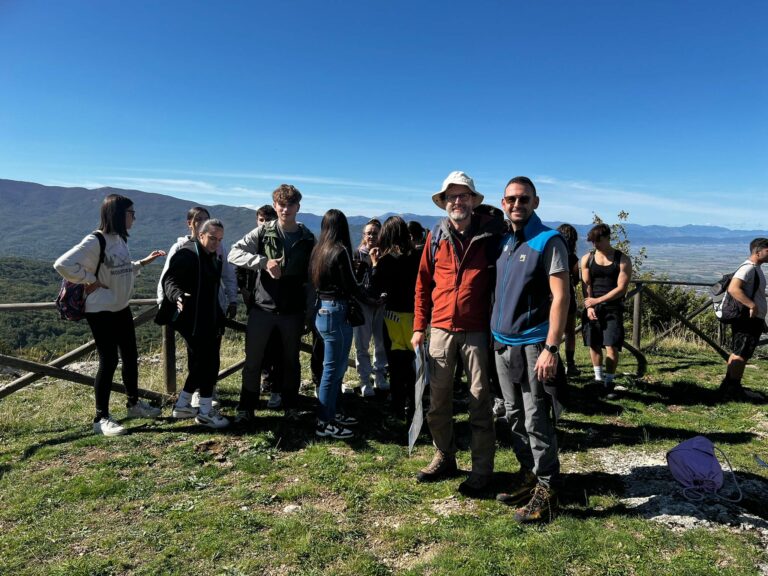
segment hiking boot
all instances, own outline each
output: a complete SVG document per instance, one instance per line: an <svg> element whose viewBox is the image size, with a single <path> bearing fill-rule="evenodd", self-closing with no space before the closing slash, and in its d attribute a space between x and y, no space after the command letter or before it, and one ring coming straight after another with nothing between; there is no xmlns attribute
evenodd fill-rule
<svg viewBox="0 0 768 576"><path fill-rule="evenodd" d="M94 433L109 437L123 435L127 433L127 430L117 422L110 416L105 418L102 418L98 421L93 423L93 429Z"/></svg>
<svg viewBox="0 0 768 576"><path fill-rule="evenodd" d="M470 497L480 497L486 495L491 484L492 475L488 474L482 474L474 472L471 472L468 478L459 485L458 490L461 494Z"/></svg>
<svg viewBox="0 0 768 576"><path fill-rule="evenodd" d="M255 424L256 420L255 414L253 410L244 410L242 409L237 411L234 421L236 424L243 425L250 425Z"/></svg>
<svg viewBox="0 0 768 576"><path fill-rule="evenodd" d="M521 468L516 474L512 483L512 489L508 492L499 493L496 497L496 500L507 505L518 505L524 501L527 497L531 496L533 491L537 484L537 479L533 472L529 470Z"/></svg>
<svg viewBox="0 0 768 576"><path fill-rule="evenodd" d="M458 471L456 460L454 455L448 455L437 449L434 456L430 464L419 472L417 476L417 481L422 482L430 482L437 481L453 477L457 475Z"/></svg>
<svg viewBox="0 0 768 576"><path fill-rule="evenodd" d="M282 398L281 394L276 392L272 392L269 399L267 403L267 408L272 409L276 409L281 407L282 403Z"/></svg>
<svg viewBox="0 0 768 576"><path fill-rule="evenodd" d="M316 426L315 433L317 437L329 437L337 439L349 439L354 437L354 433L348 429L335 422L330 422L326 423L318 420Z"/></svg>
<svg viewBox="0 0 768 576"><path fill-rule="evenodd" d="M528 503L523 507L515 510L514 519L520 523L533 523L538 522L547 523L553 520L557 513L558 509L558 503L556 493L551 489L540 483L535 486L532 496Z"/></svg>
<svg viewBox="0 0 768 576"><path fill-rule="evenodd" d="M194 421L198 424L206 426L210 428L217 429L225 428L230 424L229 420L219 413L218 409L213 408L206 414L200 413L199 412Z"/></svg>
<svg viewBox="0 0 768 576"><path fill-rule="evenodd" d="M178 419L195 418L200 410L190 404L184 405L175 404L172 413L172 417Z"/></svg>
<svg viewBox="0 0 768 576"><path fill-rule="evenodd" d="M139 399L134 405L127 405L127 418L155 418L161 415L161 409L153 406Z"/></svg>
<svg viewBox="0 0 768 576"><path fill-rule="evenodd" d="M357 425L359 422L357 418L341 413L337 413L335 416L335 422L342 426L346 427L353 426Z"/></svg>

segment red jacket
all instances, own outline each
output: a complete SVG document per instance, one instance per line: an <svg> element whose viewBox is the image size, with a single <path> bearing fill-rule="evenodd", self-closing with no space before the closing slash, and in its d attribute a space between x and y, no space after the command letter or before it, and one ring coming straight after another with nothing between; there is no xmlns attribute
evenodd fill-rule
<svg viewBox="0 0 768 576"><path fill-rule="evenodd" d="M438 234L437 247L433 245L433 230L428 234L420 263L415 292L414 331L424 331L428 325L450 331L489 331L491 302L495 281L495 256L500 237L505 228L504 223L490 217L472 214L474 233L460 262L457 257L447 217L441 221Z"/></svg>

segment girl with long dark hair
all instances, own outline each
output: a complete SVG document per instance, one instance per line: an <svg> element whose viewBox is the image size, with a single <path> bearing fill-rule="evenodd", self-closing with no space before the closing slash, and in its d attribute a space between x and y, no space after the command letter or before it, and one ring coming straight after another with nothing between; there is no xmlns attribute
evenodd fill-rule
<svg viewBox="0 0 768 576"><path fill-rule="evenodd" d="M413 417L415 380L416 378L414 364L415 355L411 341L413 327L415 288L421 253L415 249L406 223L400 216L392 216L385 221L379 237L379 251L372 251L372 281L377 292L386 294L384 317L384 338L390 373L390 386L393 411L398 418L409 420Z"/></svg>
<svg viewBox="0 0 768 576"><path fill-rule="evenodd" d="M357 424L357 420L344 414L338 407L341 386L347 367L354 330L347 318L351 298L362 294L356 281L352 266L350 234L347 220L343 212L331 208L323 217L319 240L313 250L310 262L310 278L318 294L320 306L317 312L315 325L324 342L323 370L318 392L319 404L316 431L317 437L350 438L355 434L346 427Z"/></svg>
<svg viewBox="0 0 768 576"><path fill-rule="evenodd" d="M127 245L128 231L137 220L132 200L120 195L110 193L102 203L100 213L101 220L98 232L103 236L105 244L103 261L99 265L101 252L100 242L94 233L89 235L55 261L54 267L60 275L71 282L85 284L86 300L86 319L92 332L99 358L99 365L94 384L96 413L93 423L94 433L112 436L125 434L127 430L113 419L109 411L109 402L113 377L118 363L118 352L122 362L122 380L127 392L127 417L158 417L161 410L138 399L138 357L134 325L129 303L134 287L134 280L143 267L166 253L156 249L142 260L132 261Z"/></svg>

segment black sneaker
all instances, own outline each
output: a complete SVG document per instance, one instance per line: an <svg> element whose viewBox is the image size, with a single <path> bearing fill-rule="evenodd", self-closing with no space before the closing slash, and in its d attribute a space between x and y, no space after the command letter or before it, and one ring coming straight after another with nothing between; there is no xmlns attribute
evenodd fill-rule
<svg viewBox="0 0 768 576"><path fill-rule="evenodd" d="M255 414L253 410L238 410L235 417L234 422L239 425L251 425L255 424L256 420Z"/></svg>
<svg viewBox="0 0 768 576"><path fill-rule="evenodd" d="M460 484L457 490L462 494L469 497L481 497L486 495L491 484L492 475L488 474L483 474L472 472L467 479Z"/></svg>
<svg viewBox="0 0 768 576"><path fill-rule="evenodd" d="M325 423L321 421L317 421L315 432L316 436L321 437L329 437L337 439L349 439L354 437L354 433L350 430L341 426L335 422L331 422Z"/></svg>
<svg viewBox="0 0 768 576"><path fill-rule="evenodd" d="M453 477L458 474L458 469L455 457L447 455L439 450L436 450L435 456L429 465L421 470L416 477L419 482L431 482Z"/></svg>

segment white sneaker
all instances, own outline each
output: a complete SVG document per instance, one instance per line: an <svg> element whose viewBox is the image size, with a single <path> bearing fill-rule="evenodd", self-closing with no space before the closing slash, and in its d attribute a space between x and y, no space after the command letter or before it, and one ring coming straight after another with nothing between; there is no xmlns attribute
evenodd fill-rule
<svg viewBox="0 0 768 576"><path fill-rule="evenodd" d="M375 396L375 392L374 387L369 384L368 384L361 386L361 393L363 397L373 397Z"/></svg>
<svg viewBox="0 0 768 576"><path fill-rule="evenodd" d="M381 377L380 378L376 378L375 383L375 388L380 389L378 390L386 391L390 390L390 384L385 377Z"/></svg>
<svg viewBox="0 0 768 576"><path fill-rule="evenodd" d="M197 389L192 395L190 403L191 406L199 409L200 403L200 394ZM211 401L212 407L220 407L220 403L216 389L214 388Z"/></svg>
<svg viewBox="0 0 768 576"><path fill-rule="evenodd" d="M230 422L229 420L220 414L218 410L212 408L208 414L198 413L195 419L195 423L215 429L220 429L229 426Z"/></svg>
<svg viewBox="0 0 768 576"><path fill-rule="evenodd" d="M102 418L97 422L93 422L93 430L95 434L100 434L109 437L123 435L128 431L111 417Z"/></svg>
<svg viewBox="0 0 768 576"><path fill-rule="evenodd" d="M134 405L127 406L127 418L155 418L160 416L162 410L158 407L155 407L139 399Z"/></svg>
<svg viewBox="0 0 768 576"><path fill-rule="evenodd" d="M350 430L341 426L334 422L325 423L320 421L318 421L316 425L315 433L317 437L330 437L338 439L349 439L354 437L354 433Z"/></svg>
<svg viewBox="0 0 768 576"><path fill-rule="evenodd" d="M356 389L350 386L345 383L342 383L342 393L345 394L354 394Z"/></svg>
<svg viewBox="0 0 768 576"><path fill-rule="evenodd" d="M280 393L272 392L267 403L267 408L272 409L276 409L282 406L282 398Z"/></svg>
<svg viewBox="0 0 768 576"><path fill-rule="evenodd" d="M191 404L186 406L175 404L172 413L172 417L178 419L194 418L198 415L199 409L195 407L194 408Z"/></svg>

